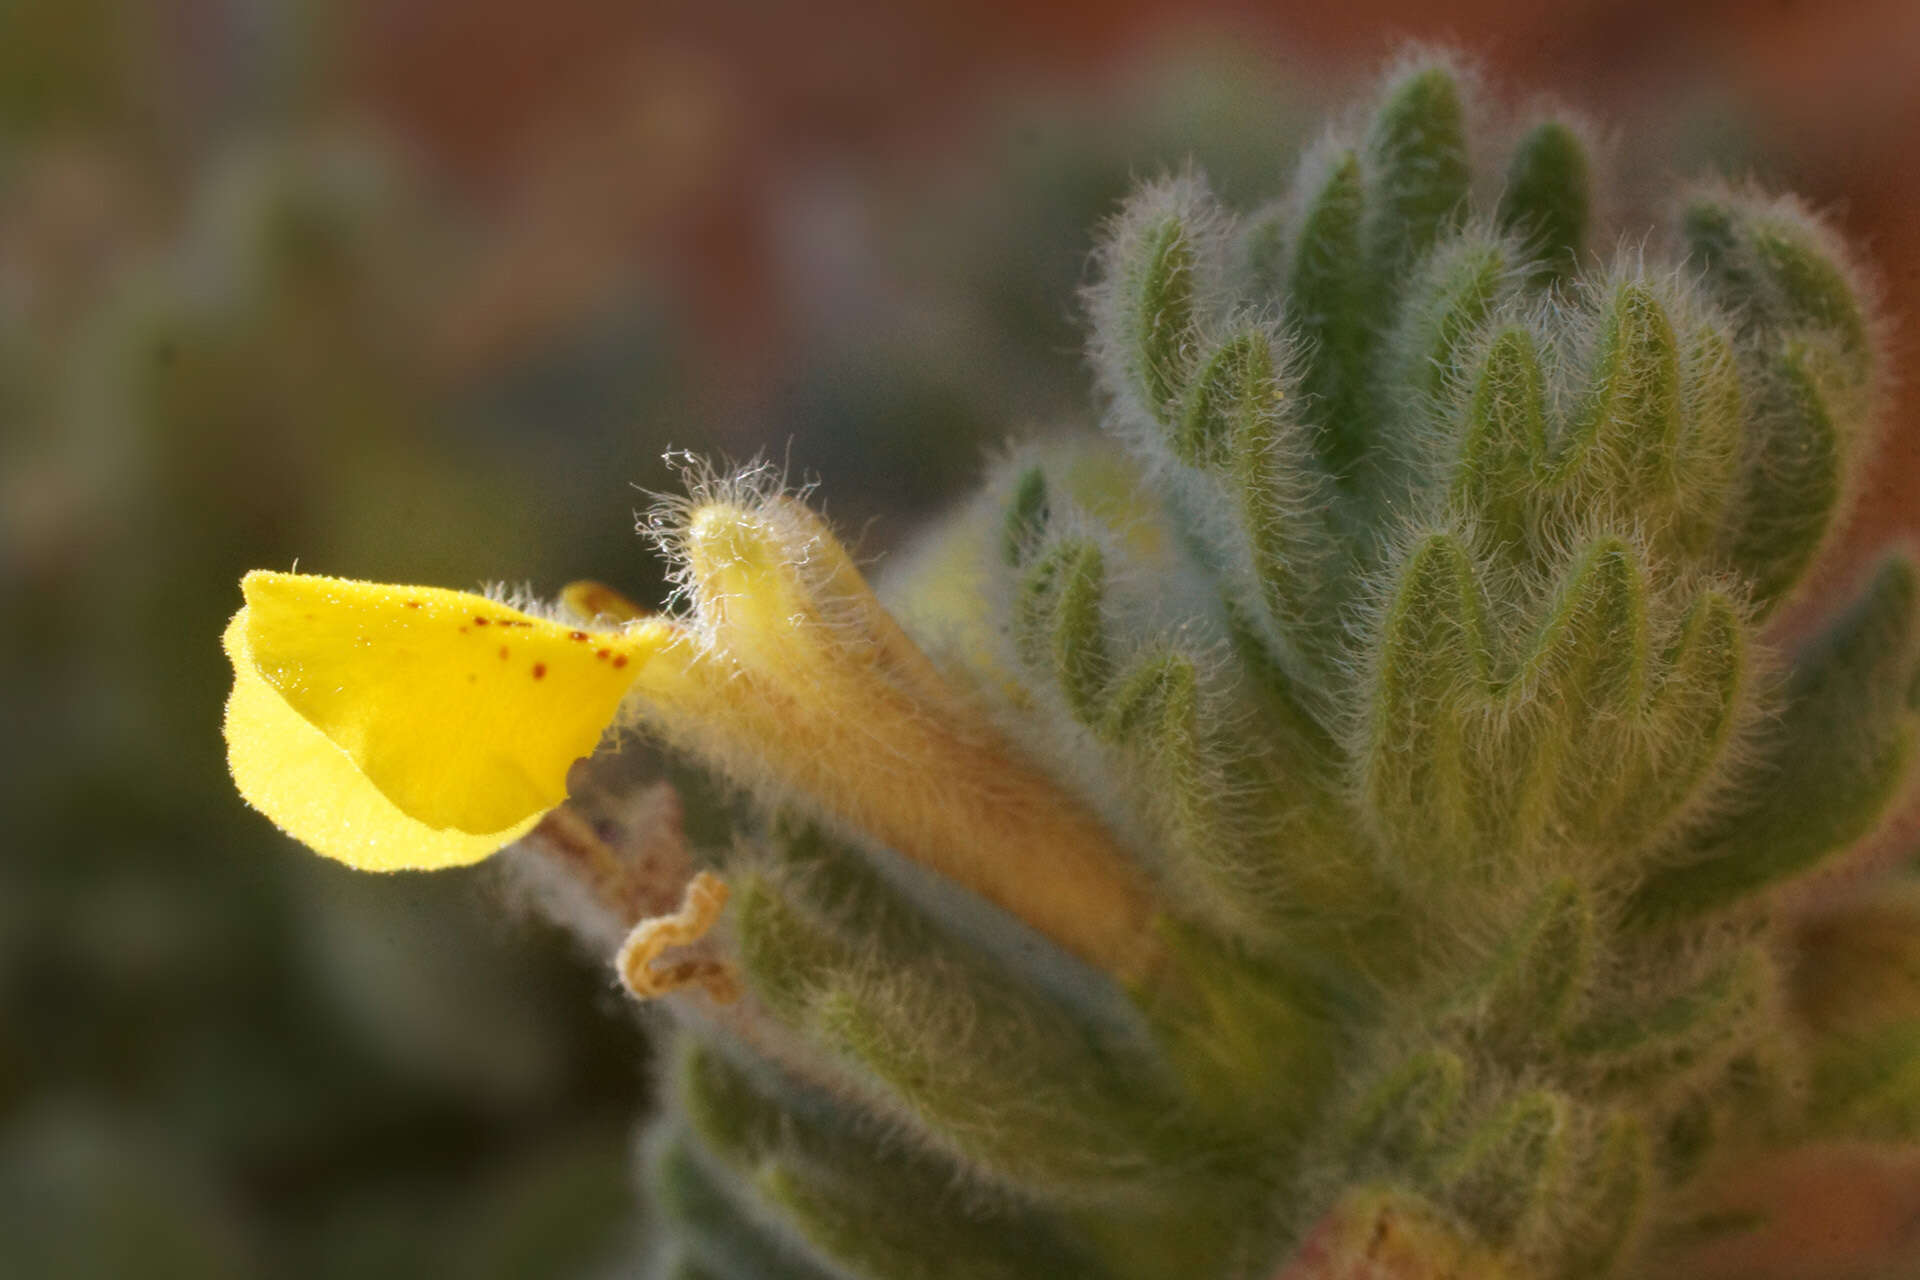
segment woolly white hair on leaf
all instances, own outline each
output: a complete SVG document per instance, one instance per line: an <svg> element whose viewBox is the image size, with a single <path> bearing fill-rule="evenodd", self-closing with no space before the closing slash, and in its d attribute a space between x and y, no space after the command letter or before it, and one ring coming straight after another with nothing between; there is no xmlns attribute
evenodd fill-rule
<svg viewBox="0 0 1920 1280"><path fill-rule="evenodd" d="M1091 320L1090 351L1098 389L1119 410L1116 421L1146 445L1172 403L1150 403L1148 388L1163 383L1175 389L1188 378L1200 335L1213 314L1228 302L1225 256L1233 221L1214 199L1202 174L1191 166L1185 174L1149 183L1131 197L1102 230L1096 262L1097 280L1083 292L1083 302ZM1142 273L1155 265L1149 252L1155 237L1167 237L1159 252L1177 256L1176 314L1146 317L1137 314ZM1177 326L1173 333L1141 333L1141 322L1156 327L1164 322Z"/></svg>
<svg viewBox="0 0 1920 1280"><path fill-rule="evenodd" d="M1091 1052L1066 1008L956 951L953 939L874 882L829 902L809 901L808 880L777 873L767 886L792 885L777 909L813 933L824 930L818 951L827 968L791 975L802 987L800 1021L874 1075L882 1093L894 1095L886 1110L920 1142L942 1151L980 1177L1010 1189L1039 1187L1075 1203L1131 1203L1170 1176L1149 1153L1168 1121L1145 1104L1164 1080L1164 1067L1140 1058L1138 1041L1122 1062Z"/></svg>
<svg viewBox="0 0 1920 1280"><path fill-rule="evenodd" d="M1128 553L1127 539L1070 505L1054 503L1045 541L1033 552L1036 563L1047 545L1081 544L1097 548L1106 567L1100 622L1110 667L1109 698L1128 677L1159 657L1180 661L1193 672L1196 695L1191 759L1171 760L1157 734L1116 739L1098 712L1092 721L1065 698L1050 659L1035 667L1009 643L1006 662L1027 667L1035 705L1023 717L1029 739L1045 726L1042 756L1054 763L1145 859L1170 897L1244 937L1272 932L1274 918L1285 913L1288 879L1298 868L1280 854L1291 813L1306 800L1301 779L1293 776L1262 736L1243 683L1247 677L1217 627L1202 618L1170 616L1167 601L1149 596L1156 574ZM1136 784L1118 789L1107 784L1117 770Z"/></svg>
<svg viewBox="0 0 1920 1280"><path fill-rule="evenodd" d="M1376 441L1388 493L1412 501L1433 501L1456 468L1474 386L1472 377L1494 332L1518 318L1515 312L1540 306L1523 300L1530 265L1519 243L1480 218L1426 258L1409 284L1399 319L1383 339L1379 358L1391 393L1383 404L1383 427ZM1450 298L1443 292L1477 258L1487 264L1475 273L1475 299Z"/></svg>
<svg viewBox="0 0 1920 1280"><path fill-rule="evenodd" d="M1712 265L1698 257L1686 258L1685 225L1689 211L1705 206L1720 206L1737 211L1748 225L1789 242L1791 247L1820 261L1834 273L1834 282L1846 301L1846 316L1832 318L1856 332L1847 334L1850 345L1856 343L1874 388L1874 403L1860 406L1862 418L1877 419L1876 406L1893 390L1899 375L1886 359L1892 323L1886 305L1886 285L1835 227L1842 220L1837 210L1823 211L1796 194L1766 190L1756 182L1720 179L1685 184L1667 210L1668 246L1696 288L1712 291ZM1774 323L1766 308L1780 301L1772 289L1746 299L1746 306L1736 306L1733 318L1744 326ZM1732 246L1740 268L1755 267L1751 245Z"/></svg>
<svg viewBox="0 0 1920 1280"><path fill-rule="evenodd" d="M1482 110L1477 117L1473 202L1476 209L1499 209L1513 179L1511 170L1489 162L1496 157L1512 157L1520 143L1538 128L1550 126L1563 130L1573 140L1585 165L1586 228L1574 259L1560 264L1542 261L1539 231L1515 225L1508 232L1536 264L1553 270L1558 278L1547 287L1557 290L1560 280L1587 273L1602 264L1593 247L1614 240L1621 213L1618 178L1622 168L1618 158L1623 144L1617 131L1549 93L1529 96L1506 110Z"/></svg>

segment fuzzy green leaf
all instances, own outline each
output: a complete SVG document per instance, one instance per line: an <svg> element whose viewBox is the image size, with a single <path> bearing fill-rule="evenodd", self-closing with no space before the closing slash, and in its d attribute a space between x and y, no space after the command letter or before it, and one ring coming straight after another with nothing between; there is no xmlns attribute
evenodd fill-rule
<svg viewBox="0 0 1920 1280"><path fill-rule="evenodd" d="M840 1280L833 1273L799 1254L743 1204L742 1199L704 1166L684 1139L674 1139L657 1152L650 1168L651 1182L662 1211L690 1257L687 1261L710 1274L758 1280Z"/></svg>
<svg viewBox="0 0 1920 1280"><path fill-rule="evenodd" d="M1647 665L1646 585L1637 554L1618 538L1602 538L1587 547L1577 556L1534 644L1506 691L1531 705L1540 726L1535 743L1552 755L1575 758L1580 766L1600 763L1592 757L1606 753L1610 744L1598 727L1636 712L1643 696Z"/></svg>
<svg viewBox="0 0 1920 1280"><path fill-rule="evenodd" d="M823 1039L883 1082L906 1108L973 1162L1010 1183L1056 1200L1095 1202L1140 1196L1155 1184L1166 1160L1192 1161L1204 1135L1179 1127L1164 1095L1152 1087L1138 1088L1102 1065L1081 1036L1057 1045L1046 1041L1072 1029L1021 1019L1019 1009L969 1003L967 1023L952 1016L918 1024L887 1006L843 989L824 993L815 1003L811 1018ZM919 987L903 997L931 1002L947 998L949 1015L956 1012L951 995L936 987Z"/></svg>
<svg viewBox="0 0 1920 1280"><path fill-rule="evenodd" d="M1570 1227L1559 1248L1559 1264L1554 1274L1569 1280L1603 1280L1618 1273L1646 1219L1654 1187L1649 1144L1639 1119L1621 1112L1607 1118L1591 1153L1574 1168L1569 1190L1577 1203L1567 1216Z"/></svg>
<svg viewBox="0 0 1920 1280"><path fill-rule="evenodd" d="M1366 146L1369 210L1365 231L1367 262L1377 281L1390 286L1396 273L1418 260L1442 234L1458 225L1465 214L1470 181L1463 105L1453 74L1443 66L1415 68L1388 89L1371 126Z"/></svg>
<svg viewBox="0 0 1920 1280"><path fill-rule="evenodd" d="M1471 843L1475 820L1462 706L1490 666L1476 578L1466 550L1450 535L1434 535L1418 545L1402 569L1379 642L1380 658L1366 760L1367 805L1389 834L1424 833L1429 843L1456 856Z"/></svg>
<svg viewBox="0 0 1920 1280"><path fill-rule="evenodd" d="M1776 295L1780 327L1825 329L1836 335L1845 351L1861 362L1868 360L1869 334L1859 296L1840 265L1824 252L1808 228L1781 220L1760 223L1751 230L1753 250Z"/></svg>
<svg viewBox="0 0 1920 1280"><path fill-rule="evenodd" d="M1747 405L1731 337L1715 325L1699 325L1683 339L1682 428L1672 462L1675 496L1665 533L1677 551L1694 559L1710 550L1735 487L1745 431Z"/></svg>
<svg viewBox="0 0 1920 1280"><path fill-rule="evenodd" d="M781 1020L799 1024L807 1015L817 989L839 969L852 963L844 948L822 929L808 928L779 894L759 878L748 878L736 888L731 906L735 915L742 964L755 995Z"/></svg>
<svg viewBox="0 0 1920 1280"><path fill-rule="evenodd" d="M1479 577L1462 543L1446 534L1423 541L1407 560L1385 617L1367 761L1367 795L1385 830L1405 848L1418 848L1426 872L1493 871L1502 852L1520 849L1556 815L1588 808L1597 768L1618 769L1619 723L1639 712L1645 679L1647 642L1642 574L1632 549L1617 539L1601 539L1579 553L1533 638L1508 670L1490 647Z"/></svg>
<svg viewBox="0 0 1920 1280"><path fill-rule="evenodd" d="M1287 253L1290 211L1284 203L1277 202L1250 216L1244 224L1239 239L1239 263L1251 296L1258 304L1276 303L1284 296L1289 268Z"/></svg>
<svg viewBox="0 0 1920 1280"><path fill-rule="evenodd" d="M1375 1167L1410 1178L1435 1156L1449 1136L1465 1084L1465 1065L1455 1053L1436 1047L1407 1059L1363 1096L1346 1128L1345 1145L1356 1157Z"/></svg>
<svg viewBox="0 0 1920 1280"><path fill-rule="evenodd" d="M1351 906L1357 891L1338 834L1324 828L1340 823L1302 770L1282 764L1285 756L1246 739L1231 690L1203 694L1193 658L1175 649L1153 648L1116 682L1099 732L1125 753L1129 785L1138 789L1161 834L1173 888L1184 908L1221 925L1236 937L1269 939L1331 901ZM1294 843L1324 851L1322 858L1309 866L1275 852Z"/></svg>
<svg viewBox="0 0 1920 1280"><path fill-rule="evenodd" d="M1339 478L1352 474L1369 445L1357 412L1370 333L1360 232L1365 200L1358 157L1350 151L1331 156L1314 190L1307 195L1304 214L1295 239L1287 295L1288 313L1308 353L1301 387L1318 434L1320 454L1330 473Z"/></svg>
<svg viewBox="0 0 1920 1280"><path fill-rule="evenodd" d="M1270 339L1264 331L1254 328L1235 333L1206 353L1182 403L1172 439L1174 455L1187 466L1214 467L1226 461L1233 440L1256 428L1256 421L1275 412L1286 399L1274 367Z"/></svg>
<svg viewBox="0 0 1920 1280"><path fill-rule="evenodd" d="M1461 354L1510 288L1512 280L1509 246L1500 240L1470 232L1442 243L1420 269L1402 304L1394 344L1398 357L1395 363L1396 380L1403 389L1437 403L1459 366Z"/></svg>
<svg viewBox="0 0 1920 1280"><path fill-rule="evenodd" d="M1629 518L1652 511L1664 516L1675 504L1672 466L1681 430L1678 341L1672 323L1658 297L1643 283L1631 282L1620 287L1607 301L1599 344L1584 403L1571 425L1558 462L1571 505L1582 511L1597 507Z"/></svg>
<svg viewBox="0 0 1920 1280"><path fill-rule="evenodd" d="M1592 829L1605 831L1618 846L1629 847L1663 826L1705 790L1717 771L1724 768L1749 688L1746 629L1733 602L1720 592L1707 592L1690 609L1675 640L1656 668L1655 686L1644 715L1644 729L1613 769L1592 775L1586 812Z"/></svg>
<svg viewBox="0 0 1920 1280"><path fill-rule="evenodd" d="M1145 775L1155 797L1164 806L1175 844L1190 854L1198 848L1210 853L1223 852L1211 837L1221 789L1210 776L1201 738L1200 699L1197 675L1190 659L1183 654L1164 651L1147 655L1118 682L1102 727L1107 737L1123 745Z"/></svg>
<svg viewBox="0 0 1920 1280"><path fill-rule="evenodd" d="M1017 651L1027 663L1052 677L1072 714L1083 723L1098 724L1111 674L1102 613L1105 590L1104 557L1098 545L1087 538L1062 538L1039 552L1020 580L1013 624Z"/></svg>
<svg viewBox="0 0 1920 1280"><path fill-rule="evenodd" d="M1303 438L1282 413L1287 400L1272 364L1271 347L1263 343L1250 347L1241 374L1236 415L1228 441L1230 485L1236 521L1254 579L1255 603L1262 609L1274 641L1299 641L1299 624L1311 615L1323 550L1323 536L1317 525L1317 472Z"/></svg>
<svg viewBox="0 0 1920 1280"><path fill-rule="evenodd" d="M683 1059L679 1094L690 1123L740 1174L753 1178L756 1186L815 1249L852 1273L886 1280L909 1275L930 1277L1004 1276L1014 1280L1090 1274L1090 1265L1037 1216L1009 1201L978 1205L963 1214L953 1202L960 1171L940 1160L873 1139L872 1130L838 1114L822 1099L806 1099L807 1106L784 1106L744 1072L710 1050L694 1046Z"/></svg>
<svg viewBox="0 0 1920 1280"><path fill-rule="evenodd" d="M1851 372L1860 383L1871 377L1871 337L1862 298L1820 226L1788 204L1712 193L1695 199L1682 211L1681 232L1694 261L1705 270L1706 281L1726 309L1761 334L1806 329L1830 332L1854 361Z"/></svg>
<svg viewBox="0 0 1920 1280"><path fill-rule="evenodd" d="M1576 880L1567 877L1552 883L1522 920L1497 956L1474 1001L1485 1010L1479 1036L1513 1055L1539 1039L1551 1037L1562 1024L1587 980L1595 946L1596 921L1590 897Z"/></svg>
<svg viewBox="0 0 1920 1280"><path fill-rule="evenodd" d="M1633 730L1642 713L1649 671L1646 576L1636 552L1620 539L1603 537L1577 556L1538 636L1505 694L1515 709L1515 725L1495 772L1509 781L1498 810L1508 816L1513 838L1528 839L1552 820L1597 844L1621 807L1640 803L1618 790L1617 778L1658 773L1657 744Z"/></svg>
<svg viewBox="0 0 1920 1280"><path fill-rule="evenodd" d="M842 919L862 922L857 933L847 938L755 876L737 891L739 947L749 983L773 1013L876 1078L927 1133L927 1141L1010 1183L1080 1200L1126 1194L1151 1181L1159 1164L1210 1140L1197 1126L1179 1126L1158 1066L1144 1061L1122 1062L1042 994L987 971L948 940L926 932L873 926L903 913L878 883L850 884L838 898Z"/></svg>
<svg viewBox="0 0 1920 1280"><path fill-rule="evenodd" d="M723 1160L733 1165L751 1165L764 1151L778 1146L782 1123L780 1107L751 1087L744 1073L720 1057L714 1050L689 1039L682 1050L676 1094L687 1117L688 1127Z"/></svg>
<svg viewBox="0 0 1920 1280"><path fill-rule="evenodd" d="M1711 194L1694 200L1682 214L1681 233L1715 300L1740 323L1735 345L1752 380L1750 441L1724 550L1732 563L1755 580L1757 600L1767 608L1777 604L1800 578L1829 530L1866 432L1876 376L1876 355L1863 298L1823 228L1789 204Z"/></svg>
<svg viewBox="0 0 1920 1280"><path fill-rule="evenodd" d="M1045 531L1049 517L1048 488L1044 472L1038 466L1025 468L1016 479L1003 522L1002 545L1002 562L1010 568L1017 568L1026 560Z"/></svg>
<svg viewBox="0 0 1920 1280"><path fill-rule="evenodd" d="M1564 1096L1545 1090L1527 1090L1511 1098L1471 1134L1439 1173L1447 1201L1489 1241L1498 1243L1510 1240L1541 1207L1564 1159L1569 1106Z"/></svg>
<svg viewBox="0 0 1920 1280"><path fill-rule="evenodd" d="M1193 472L1176 497L1184 522L1202 553L1222 568L1232 606L1255 622L1269 653L1298 655L1313 628L1301 625L1317 615L1316 602L1328 553L1323 515L1325 482L1306 431L1291 417L1295 403L1279 365L1278 338L1263 325L1250 325L1233 331L1204 351L1171 444L1173 454Z"/></svg>
<svg viewBox="0 0 1920 1280"><path fill-rule="evenodd" d="M1223 1126L1260 1133L1264 1142L1297 1138L1315 1118L1333 1081L1332 1018L1358 1016L1351 992L1336 991L1323 974L1308 972L1305 956L1258 955L1205 930L1167 916L1155 922L1169 953L1171 977L1154 988L1136 992L1199 1115L1216 1117Z"/></svg>
<svg viewBox="0 0 1920 1280"><path fill-rule="evenodd" d="M1171 425L1190 371L1190 348L1195 328L1195 250L1190 230L1178 215L1168 214L1146 229L1124 265L1122 281L1127 331L1122 337L1138 393L1146 406L1164 425Z"/></svg>
<svg viewBox="0 0 1920 1280"><path fill-rule="evenodd" d="M1180 653L1165 652L1142 659L1116 684L1102 729L1111 740L1134 745L1154 756L1177 761L1192 761L1197 749L1198 680L1191 661Z"/></svg>
<svg viewBox="0 0 1920 1280"><path fill-rule="evenodd" d="M1488 346L1473 383L1460 463L1453 482L1454 500L1479 518L1491 543L1516 560L1523 557L1532 545L1532 510L1537 502L1547 451L1545 380L1530 331L1516 325L1500 331Z"/></svg>
<svg viewBox="0 0 1920 1280"><path fill-rule="evenodd" d="M1760 390L1740 494L1726 552L1732 564L1753 581L1755 599L1764 609L1778 605L1804 574L1833 523L1846 481L1846 446L1822 372L1826 363L1819 349L1796 339L1783 343L1768 367L1769 379Z"/></svg>
<svg viewBox="0 0 1920 1280"><path fill-rule="evenodd" d="M1749 805L1713 826L1699 838L1693 860L1650 875L1629 903L1630 916L1648 925L1695 917L1809 868L1827 854L1869 833L1896 794L1910 758L1917 710L1907 693L1916 671L1915 584L1912 564L1897 558L1883 567L1863 596L1799 657L1788 688L1774 756L1752 782Z"/></svg>
<svg viewBox="0 0 1920 1280"><path fill-rule="evenodd" d="M993 1223L973 1222L959 1212L940 1213L938 1203L915 1206L919 1211L907 1216L908 1207L892 1197L871 1194L885 1188L863 1187L860 1192L811 1170L776 1159L761 1165L754 1185L814 1247L861 1280L1008 1280L1091 1279L1098 1274L1091 1263L1051 1244Z"/></svg>
<svg viewBox="0 0 1920 1280"><path fill-rule="evenodd" d="M1652 1003L1603 1009L1567 1029L1560 1038L1563 1052L1572 1064L1613 1085L1624 1086L1652 1077L1704 1069L1705 1064L1727 1062L1764 1028L1753 1023L1754 1015L1764 1006L1772 977L1770 964L1758 949L1748 949L1716 965L1696 981Z"/></svg>
<svg viewBox="0 0 1920 1280"><path fill-rule="evenodd" d="M1584 144L1572 128L1560 121L1546 120L1532 127L1513 150L1496 216L1501 229L1525 242L1544 279L1565 281L1577 270L1591 215L1590 165Z"/></svg>

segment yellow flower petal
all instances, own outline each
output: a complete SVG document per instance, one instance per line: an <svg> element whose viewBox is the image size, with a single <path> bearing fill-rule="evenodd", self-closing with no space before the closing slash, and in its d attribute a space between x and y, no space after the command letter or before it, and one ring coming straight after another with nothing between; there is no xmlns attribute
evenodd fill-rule
<svg viewBox="0 0 1920 1280"><path fill-rule="evenodd" d="M235 685L226 708L225 729L230 769L240 794L287 833L322 854L366 871L446 868L476 862L519 837L539 821L539 814L499 832L475 834L454 830L437 831L405 815L372 784L344 751L295 711L258 675L247 647L248 611L243 608L230 623L222 639L235 671Z"/></svg>
<svg viewBox="0 0 1920 1280"><path fill-rule="evenodd" d="M230 766L243 797L315 850L366 869L426 868L472 862L512 840L565 798L565 774L573 761L592 752L653 645L648 631L616 635L572 629L466 593L276 573L252 573L242 582L246 603L224 637L237 676L226 724Z"/></svg>

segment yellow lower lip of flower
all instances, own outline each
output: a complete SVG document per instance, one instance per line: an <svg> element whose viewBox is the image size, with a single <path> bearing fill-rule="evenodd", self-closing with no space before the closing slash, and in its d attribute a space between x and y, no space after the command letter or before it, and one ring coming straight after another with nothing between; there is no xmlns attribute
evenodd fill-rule
<svg viewBox="0 0 1920 1280"><path fill-rule="evenodd" d="M614 633L575 629L466 593L292 574L252 573L242 582L246 602L222 638L236 675L225 723L230 768L243 797L291 835L326 855L365 870L429 869L473 863L520 836L566 797L566 770L598 745L639 669L660 642L649 627Z"/></svg>

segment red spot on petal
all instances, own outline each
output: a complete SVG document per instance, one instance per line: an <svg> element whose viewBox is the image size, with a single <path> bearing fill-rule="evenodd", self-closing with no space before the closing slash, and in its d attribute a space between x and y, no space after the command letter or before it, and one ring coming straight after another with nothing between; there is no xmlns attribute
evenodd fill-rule
<svg viewBox="0 0 1920 1280"><path fill-rule="evenodd" d="M503 660L510 658L510 651L508 646L502 645L499 650L499 657Z"/></svg>
<svg viewBox="0 0 1920 1280"><path fill-rule="evenodd" d="M536 663L532 670L533 678L537 680L543 678L547 669L544 663Z"/></svg>
<svg viewBox="0 0 1920 1280"><path fill-rule="evenodd" d="M596 651L595 655L596 659L604 660L610 657L610 650L602 648Z"/></svg>
<svg viewBox="0 0 1920 1280"><path fill-rule="evenodd" d="M481 616L475 616L474 621L474 626L485 626L489 625L489 620Z"/></svg>
<svg viewBox="0 0 1920 1280"><path fill-rule="evenodd" d="M422 601L408 599L405 603L405 607L409 609L418 609L422 607Z"/></svg>
<svg viewBox="0 0 1920 1280"><path fill-rule="evenodd" d="M629 660L627 656L623 654L614 657L612 665L616 668L620 668L626 666Z"/></svg>
<svg viewBox="0 0 1920 1280"><path fill-rule="evenodd" d="M574 630L569 633L569 639L578 642L585 642L589 636L584 631Z"/></svg>

